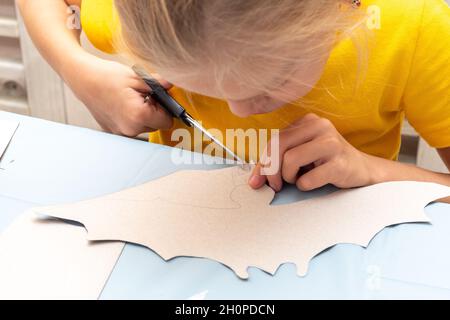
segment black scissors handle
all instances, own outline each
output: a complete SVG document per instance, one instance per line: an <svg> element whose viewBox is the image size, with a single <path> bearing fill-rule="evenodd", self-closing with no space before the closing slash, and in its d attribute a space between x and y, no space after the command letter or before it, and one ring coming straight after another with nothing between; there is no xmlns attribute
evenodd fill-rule
<svg viewBox="0 0 450 320"><path fill-rule="evenodd" d="M192 125L188 120L190 116L187 112L168 92L158 81L139 67L135 66L133 69L146 83L151 89L149 96L154 100L172 116L181 120L188 126L191 127Z"/></svg>

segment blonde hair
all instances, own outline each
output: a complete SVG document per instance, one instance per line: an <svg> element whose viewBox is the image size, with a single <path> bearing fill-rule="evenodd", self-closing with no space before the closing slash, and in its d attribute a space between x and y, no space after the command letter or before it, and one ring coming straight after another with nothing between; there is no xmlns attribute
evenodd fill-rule
<svg viewBox="0 0 450 320"><path fill-rule="evenodd" d="M280 78L292 72L292 64L309 63L316 59L323 59L326 52L337 40L348 35L361 21L360 10L354 10L351 6L351 1L325 0L114 0L121 22L121 34L118 42L119 50L126 53L135 61L154 71L163 70L185 70L187 65L192 70L198 70L207 67L212 69L218 85L226 75L235 75L253 87L267 91L267 84L260 82L260 75L279 73ZM255 72L243 72L243 65L248 70Z"/></svg>

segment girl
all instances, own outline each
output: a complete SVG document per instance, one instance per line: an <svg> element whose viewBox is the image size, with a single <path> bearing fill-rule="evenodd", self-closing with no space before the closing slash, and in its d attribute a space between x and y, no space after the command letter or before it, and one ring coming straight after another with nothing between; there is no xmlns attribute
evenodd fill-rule
<svg viewBox="0 0 450 320"><path fill-rule="evenodd" d="M183 125L172 120L160 107L143 99L148 88L127 66L97 58L84 51L79 44L79 31L66 28L67 5L81 5L81 20L84 31L96 47L110 54L118 49L125 53L135 62L159 74L159 80L169 89L173 83L172 95L207 127L222 130L229 128L281 129L279 148L280 161L275 174L265 175L257 164L248 184L257 189L268 183L276 191L281 190L284 182L295 184L302 190L311 190L327 184L348 188L396 180L411 180L435 182L450 186L450 175L436 173L395 161L399 152L401 127L405 117L425 140L438 151L450 169L450 10L444 0L367 0L363 1L339 0L117 0L39 0L19 0L19 5L32 38L43 55L85 104L104 129L129 136L154 130L150 141L172 145L171 131ZM305 174L299 175L299 169L310 164L315 166ZM375 21L365 19L367 11L376 13Z"/></svg>

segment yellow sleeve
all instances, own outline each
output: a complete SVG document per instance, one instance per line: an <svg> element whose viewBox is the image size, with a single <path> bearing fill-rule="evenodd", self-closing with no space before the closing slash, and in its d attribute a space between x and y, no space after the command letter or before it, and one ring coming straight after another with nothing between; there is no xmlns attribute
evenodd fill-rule
<svg viewBox="0 0 450 320"><path fill-rule="evenodd" d="M432 147L439 148L450 147L450 9L444 0L424 0L422 21L416 39L412 38L411 41L417 41L415 54L411 64L409 79L405 88L403 99L403 106L406 117L411 124L417 131Z"/></svg>
<svg viewBox="0 0 450 320"><path fill-rule="evenodd" d="M81 7L81 21L83 30L91 43L98 49L106 53L113 54L115 50L113 45L115 33L119 30L119 19L114 4L113 0L83 0Z"/></svg>

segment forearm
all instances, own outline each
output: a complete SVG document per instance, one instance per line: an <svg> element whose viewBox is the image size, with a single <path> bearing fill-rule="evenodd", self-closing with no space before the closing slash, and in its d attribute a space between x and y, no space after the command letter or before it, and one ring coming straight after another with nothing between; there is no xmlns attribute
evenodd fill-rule
<svg viewBox="0 0 450 320"><path fill-rule="evenodd" d="M435 172L420 168L416 166L380 158L372 156L368 156L369 167L371 172L371 184L373 184L391 181L407 181L430 182L436 183L448 186L450 186L450 174L440 173ZM440 201L450 203L450 197Z"/></svg>
<svg viewBox="0 0 450 320"><path fill-rule="evenodd" d="M57 72L64 78L67 70L73 69L73 63L81 57L87 54L80 45L80 30L69 29L66 24L69 17L67 12L68 4L63 0L18 0L17 2L28 31L34 43L42 55L54 69Z"/></svg>

